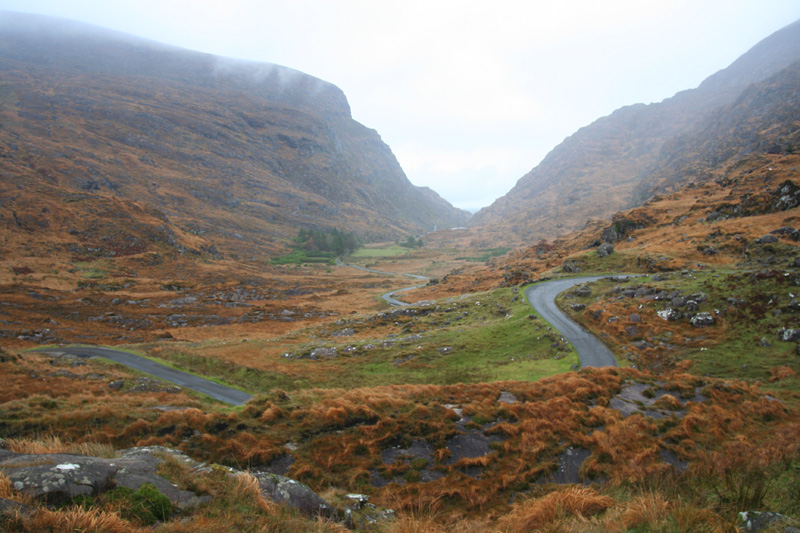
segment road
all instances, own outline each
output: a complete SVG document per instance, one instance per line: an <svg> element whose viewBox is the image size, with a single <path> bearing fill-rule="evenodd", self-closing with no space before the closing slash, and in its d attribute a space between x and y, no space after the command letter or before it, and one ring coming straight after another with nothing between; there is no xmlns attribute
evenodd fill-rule
<svg viewBox="0 0 800 533"><path fill-rule="evenodd" d="M343 262L338 257L336 260L338 266L349 267L373 273L388 275L398 275L405 276L420 280L429 280L430 278L424 276L412 274L381 271ZM398 306L405 306L410 304L394 298L394 295L398 293L423 287L427 284L422 284L395 290L382 294L381 298L391 305Z"/></svg>
<svg viewBox="0 0 800 533"><path fill-rule="evenodd" d="M617 361L609 349L597 338L565 315L555 304L555 297L562 292L578 284L595 281L609 276L583 276L585 277L572 278L548 281L531 286L525 292L525 297L534 309L538 313L567 339L575 348L578 353L582 367L588 367L617 366Z"/></svg>
<svg viewBox="0 0 800 533"><path fill-rule="evenodd" d="M207 395L217 400L234 405L241 405L253 398L250 394L164 365L134 354L109 348L95 347L59 347L36 350L46 352L59 352L87 358L96 357L105 358L178 385Z"/></svg>

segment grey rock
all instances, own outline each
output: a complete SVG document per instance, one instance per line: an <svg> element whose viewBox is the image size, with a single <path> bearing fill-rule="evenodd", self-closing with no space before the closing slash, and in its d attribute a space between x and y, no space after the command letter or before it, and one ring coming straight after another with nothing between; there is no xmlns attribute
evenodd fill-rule
<svg viewBox="0 0 800 533"><path fill-rule="evenodd" d="M768 234L763 236L759 238L754 241L758 244L765 244L777 242L779 240L777 236L775 235Z"/></svg>
<svg viewBox="0 0 800 533"><path fill-rule="evenodd" d="M740 528L744 531L750 533L755 533L766 530L773 531L778 531L775 527L785 526L787 528L794 528L796 522L789 517L773 512L766 512L749 511L740 513L740 517L743 522ZM781 531L786 531L786 529L781 529Z"/></svg>
<svg viewBox="0 0 800 533"><path fill-rule="evenodd" d="M51 504L64 503L79 495L94 495L118 486L128 487L135 490L145 483L152 483L178 508L183 510L208 500L209 496L197 496L194 492L180 490L156 473L158 467L164 460L156 455L168 449L159 447L135 448L123 451L121 457L114 459L99 458L73 454L19 454L5 451L0 457L0 471L8 477L17 490L27 493L35 499ZM170 449L173 454L185 457L182 453Z"/></svg>
<svg viewBox="0 0 800 533"><path fill-rule="evenodd" d="M789 328L782 331L781 336L782 340L789 342L795 342L800 341L800 329L793 329Z"/></svg>
<svg viewBox="0 0 800 533"><path fill-rule="evenodd" d="M685 306L686 304L686 299L681 296L677 296L672 298L672 307L675 308L681 308Z"/></svg>
<svg viewBox="0 0 800 533"><path fill-rule="evenodd" d="M614 252L614 246L609 243L604 243L597 247L597 253L599 257L606 257L610 255Z"/></svg>
<svg viewBox="0 0 800 533"><path fill-rule="evenodd" d="M573 304L570 306L572 310L579 312L585 310L586 307L585 304L579 304L581 303L577 304Z"/></svg>
<svg viewBox="0 0 800 533"><path fill-rule="evenodd" d="M657 312L659 317L665 320L670 321L676 321L682 319L683 315L679 310L670 308Z"/></svg>
<svg viewBox="0 0 800 533"><path fill-rule="evenodd" d="M591 295L591 289L587 286L581 286L572 291L572 292L575 296L580 297L587 297Z"/></svg>
<svg viewBox="0 0 800 533"><path fill-rule="evenodd" d="M800 311L800 299L792 299L788 305L789 308L793 311Z"/></svg>
<svg viewBox="0 0 800 533"><path fill-rule="evenodd" d="M635 323L641 323L642 319L640 315L635 313L632 313L629 317L629 321Z"/></svg>
<svg viewBox="0 0 800 533"><path fill-rule="evenodd" d="M716 322L714 317L711 313L703 312L699 313L690 319L690 321L693 327L698 328L707 327L711 326Z"/></svg>
<svg viewBox="0 0 800 533"><path fill-rule="evenodd" d="M334 508L306 485L289 478L275 474L263 473L250 473L258 480L262 495L274 502L287 505L309 516L320 516L328 518L335 518L338 513Z"/></svg>

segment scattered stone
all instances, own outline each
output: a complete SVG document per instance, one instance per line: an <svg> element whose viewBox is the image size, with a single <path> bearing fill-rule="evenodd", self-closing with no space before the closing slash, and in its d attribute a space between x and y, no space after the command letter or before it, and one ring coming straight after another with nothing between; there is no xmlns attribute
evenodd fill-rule
<svg viewBox="0 0 800 533"><path fill-rule="evenodd" d="M768 234L761 237L755 240L756 245L757 244L765 244L778 242L779 238L775 235Z"/></svg>
<svg viewBox="0 0 800 533"><path fill-rule="evenodd" d="M795 342L800 341L800 329L794 329L788 328L790 329L784 329L781 333L781 337L783 341L791 342Z"/></svg>
<svg viewBox="0 0 800 533"><path fill-rule="evenodd" d="M796 530L795 526L796 522L789 517L773 512L748 511L740 513L740 518L743 523L740 528L744 531L750 533L755 533L763 531L779 531Z"/></svg>
<svg viewBox="0 0 800 533"><path fill-rule="evenodd" d="M346 328L339 331L335 332L330 335L332 337L338 337L351 336L355 334L355 330L352 328Z"/></svg>
<svg viewBox="0 0 800 533"><path fill-rule="evenodd" d="M570 306L573 311L579 312L585 310L586 307L585 304L579 303L575 304L573 304Z"/></svg>
<svg viewBox="0 0 800 533"><path fill-rule="evenodd" d="M800 311L800 299L792 299L788 305L789 309L793 311Z"/></svg>
<svg viewBox="0 0 800 533"><path fill-rule="evenodd" d="M571 260L569 259L564 261L562 268L562 271L566 273L577 273L581 272L581 268L579 262L576 260Z"/></svg>
<svg viewBox="0 0 800 533"><path fill-rule="evenodd" d="M641 323L642 319L640 315L635 313L632 313L629 317L629 321L635 323Z"/></svg>
<svg viewBox="0 0 800 533"><path fill-rule="evenodd" d="M117 380L112 381L109 383L109 387L113 390L119 390L123 387L125 380L123 379L119 379Z"/></svg>
<svg viewBox="0 0 800 533"><path fill-rule="evenodd" d="M606 257L614 253L614 246L610 243L604 243L597 247L597 253L599 257Z"/></svg>
<svg viewBox="0 0 800 533"><path fill-rule="evenodd" d="M657 312L658 316L664 320L669 321L676 321L682 319L683 315L679 310L670 308L663 310Z"/></svg>
<svg viewBox="0 0 800 533"><path fill-rule="evenodd" d="M587 286L584 285L579 287L572 291L572 294L577 297L586 297L591 296L591 289Z"/></svg>
<svg viewBox="0 0 800 533"><path fill-rule="evenodd" d="M498 402L509 404L514 404L519 403L519 399L515 395L511 393L506 391L502 391L498 399Z"/></svg>
<svg viewBox="0 0 800 533"><path fill-rule="evenodd" d="M447 355L453 352L453 347L448 346L446 347L442 347L437 350L440 354L445 355Z"/></svg>
<svg viewBox="0 0 800 533"><path fill-rule="evenodd" d="M690 322L694 328L699 328L712 326L715 322L715 318L711 313L705 312L701 312L696 315L690 319Z"/></svg>
<svg viewBox="0 0 800 533"><path fill-rule="evenodd" d="M626 332L630 337L634 337L639 334L639 330L637 326L628 326L624 328Z"/></svg>
<svg viewBox="0 0 800 533"><path fill-rule="evenodd" d="M336 518L338 513L334 508L306 485L292 479L280 475L264 472L256 473L250 472L258 480L262 495L274 502L287 505L309 516L321 516L327 518Z"/></svg>

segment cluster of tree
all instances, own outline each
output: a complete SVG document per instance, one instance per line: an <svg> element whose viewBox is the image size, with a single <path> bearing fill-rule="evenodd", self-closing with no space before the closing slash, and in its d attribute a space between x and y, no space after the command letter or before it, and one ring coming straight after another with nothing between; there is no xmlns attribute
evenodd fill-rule
<svg viewBox="0 0 800 533"><path fill-rule="evenodd" d="M298 243L299 247L308 252L332 252L338 255L350 253L362 246L360 239L352 233L342 231L335 228L327 231L308 229L300 229L298 236L293 240Z"/></svg>
<svg viewBox="0 0 800 533"><path fill-rule="evenodd" d="M399 245L408 248L419 248L425 246L421 238L416 238L410 235L403 241L398 242Z"/></svg>

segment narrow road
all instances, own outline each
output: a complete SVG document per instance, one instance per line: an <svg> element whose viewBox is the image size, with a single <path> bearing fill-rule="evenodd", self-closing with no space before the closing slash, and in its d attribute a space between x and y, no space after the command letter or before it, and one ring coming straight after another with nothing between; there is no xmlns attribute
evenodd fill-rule
<svg viewBox="0 0 800 533"><path fill-rule="evenodd" d="M96 357L105 358L178 385L207 395L219 401L234 405L241 405L253 398L250 394L164 365L142 357L122 351L109 348L95 347L60 347L35 350L43 352L59 352L87 358Z"/></svg>
<svg viewBox="0 0 800 533"><path fill-rule="evenodd" d="M533 308L537 312L566 338L575 348L578 353L582 367L588 367L617 366L617 361L609 349L597 338L565 315L555 304L555 297L562 292L578 284L595 281L609 276L585 276L581 277L548 281L531 286L525 292L525 297Z"/></svg>
<svg viewBox="0 0 800 533"><path fill-rule="evenodd" d="M412 274L381 271L343 262L337 257L336 262L338 266L349 267L373 273L388 275L398 275L405 276L420 280L429 280L430 278L424 276ZM398 306L405 306L410 304L394 298L394 295L398 293L423 287L427 284L422 284L395 290L382 294L381 298L391 305Z"/></svg>

